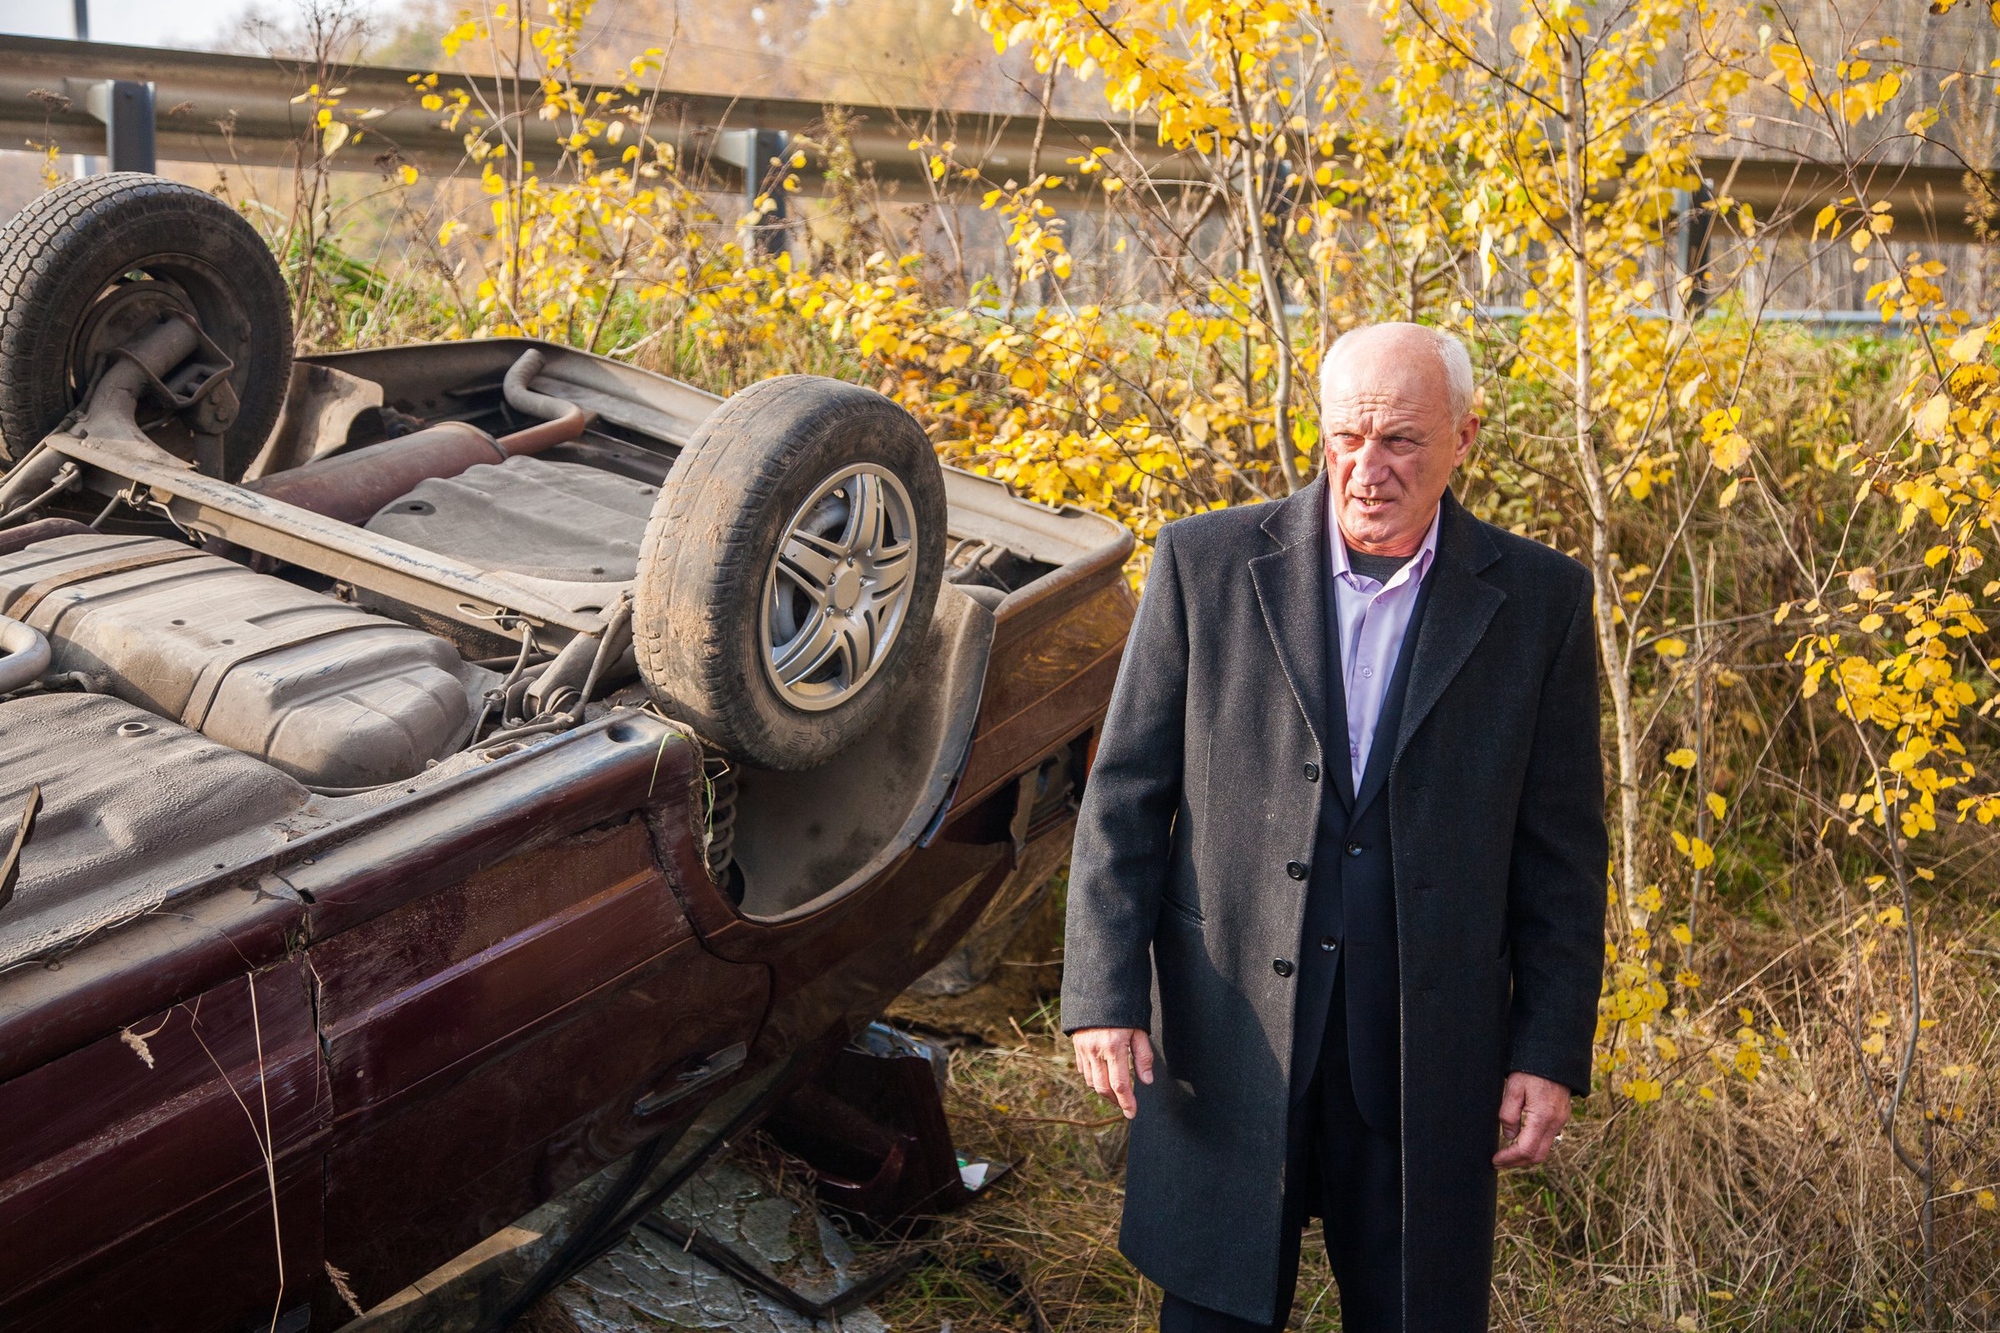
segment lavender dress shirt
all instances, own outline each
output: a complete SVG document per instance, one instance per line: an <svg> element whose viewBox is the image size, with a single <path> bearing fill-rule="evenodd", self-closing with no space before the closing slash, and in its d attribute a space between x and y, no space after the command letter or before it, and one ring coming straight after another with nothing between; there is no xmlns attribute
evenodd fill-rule
<svg viewBox="0 0 2000 1333"><path fill-rule="evenodd" d="M1435 556L1442 507L1435 513L1419 551L1384 583L1353 570L1332 502L1327 504L1330 560L1337 613L1342 681L1353 787L1359 790L1389 682L1424 579Z"/></svg>

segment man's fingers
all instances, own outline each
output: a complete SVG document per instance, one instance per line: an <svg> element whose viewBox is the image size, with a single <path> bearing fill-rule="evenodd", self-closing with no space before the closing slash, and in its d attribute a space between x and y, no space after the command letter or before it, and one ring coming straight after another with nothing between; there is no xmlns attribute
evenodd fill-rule
<svg viewBox="0 0 2000 1333"><path fill-rule="evenodd" d="M1100 1067L1093 1040L1086 1033L1077 1033L1073 1040L1077 1071L1091 1091L1104 1095L1101 1088L1102 1077Z"/></svg>
<svg viewBox="0 0 2000 1333"><path fill-rule="evenodd" d="M1496 1154L1493 1160L1495 1167L1503 1169L1516 1168L1536 1164L1539 1159L1534 1154L1537 1133L1531 1119L1515 1134L1510 1134L1510 1140Z"/></svg>
<svg viewBox="0 0 2000 1333"><path fill-rule="evenodd" d="M1511 1078L1505 1084L1499 1115L1499 1121L1508 1137L1512 1138L1520 1132L1522 1118L1527 1099L1527 1091L1518 1080Z"/></svg>
<svg viewBox="0 0 2000 1333"><path fill-rule="evenodd" d="M1135 1117L1137 1106L1132 1070L1137 1064L1140 1081L1152 1082L1153 1055L1144 1031L1135 1029L1084 1029L1075 1034L1073 1039L1078 1071L1092 1091L1115 1101L1126 1118Z"/></svg>
<svg viewBox="0 0 2000 1333"><path fill-rule="evenodd" d="M1093 1091L1099 1096L1110 1097L1112 1093L1111 1081L1109 1073L1109 1060L1101 1050L1093 1049L1091 1053L1091 1064L1089 1080Z"/></svg>
<svg viewBox="0 0 2000 1333"><path fill-rule="evenodd" d="M1149 1085L1153 1082L1154 1058L1148 1036L1142 1032L1133 1034L1132 1045L1132 1052L1139 1080Z"/></svg>
<svg viewBox="0 0 2000 1333"><path fill-rule="evenodd" d="M1553 1145L1557 1127L1554 1117L1540 1117L1528 1115L1515 1141L1501 1150L1494 1158L1495 1167L1505 1168L1538 1165L1545 1161Z"/></svg>
<svg viewBox="0 0 2000 1333"><path fill-rule="evenodd" d="M1108 1070L1111 1094L1127 1119L1133 1118L1136 1113L1136 1100L1132 1089L1131 1060L1132 1044L1129 1035L1122 1047L1114 1047L1108 1058Z"/></svg>
<svg viewBox="0 0 2000 1333"><path fill-rule="evenodd" d="M1571 1106L1567 1091L1541 1080L1530 1082L1518 1075L1508 1081L1500 1117L1504 1133L1511 1140L1494 1157L1494 1166L1504 1169L1538 1165L1546 1161L1562 1129L1570 1117Z"/></svg>

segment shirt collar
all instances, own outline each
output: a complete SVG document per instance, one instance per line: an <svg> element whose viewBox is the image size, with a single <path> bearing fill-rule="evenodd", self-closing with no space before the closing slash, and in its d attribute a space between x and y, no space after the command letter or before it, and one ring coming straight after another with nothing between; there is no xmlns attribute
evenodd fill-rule
<svg viewBox="0 0 2000 1333"><path fill-rule="evenodd" d="M1419 549L1382 587L1387 588L1405 582L1418 582L1424 577L1435 555L1443 508L1442 497ZM1346 541L1338 523L1331 486L1329 482L1327 510L1332 575L1336 580L1347 579L1351 585L1361 581L1373 582L1352 569Z"/></svg>

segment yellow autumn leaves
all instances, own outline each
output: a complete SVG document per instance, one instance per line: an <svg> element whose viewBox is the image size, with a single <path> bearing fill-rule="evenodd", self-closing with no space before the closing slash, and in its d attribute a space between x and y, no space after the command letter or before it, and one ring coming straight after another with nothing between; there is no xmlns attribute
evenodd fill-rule
<svg viewBox="0 0 2000 1333"><path fill-rule="evenodd" d="M1873 61L1856 55L1835 64L1832 81L1826 79L1824 70L1816 70L1797 44L1786 41L1771 42L1767 52L1773 68L1766 82L1784 84L1795 106L1833 115L1850 126L1882 114L1903 87L1903 70L1893 64L1877 72ZM1867 42L1861 46L1878 46L1880 42Z"/></svg>
<svg viewBox="0 0 2000 1333"><path fill-rule="evenodd" d="M1701 437L1708 450L1711 463L1723 472L1734 472L1748 460L1751 452L1751 442L1738 430L1744 413L1741 406L1733 405L1725 408L1717 408L1705 414L1701 423Z"/></svg>
<svg viewBox="0 0 2000 1333"><path fill-rule="evenodd" d="M311 109L313 142L321 159L331 158L344 146L351 142L358 143L363 137L363 126L386 114L386 108L369 108L356 111L342 109L342 103L349 90L343 86L323 87L315 81L306 91L291 97L292 105L308 105ZM408 180L415 180L414 170L405 166L399 170L410 173Z"/></svg>

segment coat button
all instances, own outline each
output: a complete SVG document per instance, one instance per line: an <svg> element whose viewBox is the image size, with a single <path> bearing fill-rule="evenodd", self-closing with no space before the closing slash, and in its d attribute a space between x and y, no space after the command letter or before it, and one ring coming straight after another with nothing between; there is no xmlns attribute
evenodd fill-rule
<svg viewBox="0 0 2000 1333"><path fill-rule="evenodd" d="M1338 940L1329 934L1321 938L1319 946L1323 951L1332 952L1336 951L1338 947Z"/></svg>
<svg viewBox="0 0 2000 1333"><path fill-rule="evenodd" d="M1309 782L1317 782L1320 777L1320 769L1316 763L1308 762L1304 764L1303 772L1305 779Z"/></svg>
<svg viewBox="0 0 2000 1333"><path fill-rule="evenodd" d="M1294 964L1289 960L1281 958L1274 960L1272 965L1275 973L1282 978L1289 978L1294 972Z"/></svg>
<svg viewBox="0 0 2000 1333"><path fill-rule="evenodd" d="M1345 846L1346 854L1352 857L1358 857L1363 854L1364 848L1357 842L1351 842Z"/></svg>
<svg viewBox="0 0 2000 1333"><path fill-rule="evenodd" d="M1290 878L1296 881L1303 881L1308 876L1308 868L1302 863L1295 860L1287 863L1286 872Z"/></svg>

